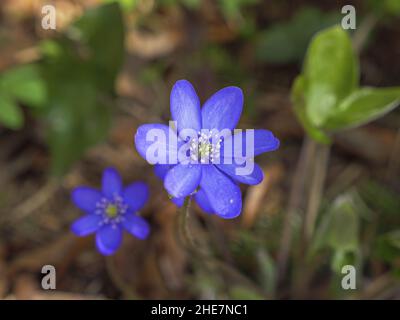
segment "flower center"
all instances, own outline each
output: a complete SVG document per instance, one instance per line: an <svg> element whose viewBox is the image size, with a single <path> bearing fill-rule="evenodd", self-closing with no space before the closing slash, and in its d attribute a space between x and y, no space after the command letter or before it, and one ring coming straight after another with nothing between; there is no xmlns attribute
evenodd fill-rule
<svg viewBox="0 0 400 320"><path fill-rule="evenodd" d="M193 161L199 162L204 164L207 163L212 163L220 157L220 152L221 144L222 140L217 134L213 135L212 132L198 132L198 137L190 139L190 156Z"/></svg>
<svg viewBox="0 0 400 320"><path fill-rule="evenodd" d="M128 207L120 196L115 195L112 200L106 198L102 198L96 205L97 209L96 209L95 213L101 215L102 219L101 224L109 224L115 225L119 223L124 220L124 215L127 211Z"/></svg>
<svg viewBox="0 0 400 320"><path fill-rule="evenodd" d="M113 204L109 204L105 210L106 215L111 218L115 218L118 214L118 208L117 206Z"/></svg>

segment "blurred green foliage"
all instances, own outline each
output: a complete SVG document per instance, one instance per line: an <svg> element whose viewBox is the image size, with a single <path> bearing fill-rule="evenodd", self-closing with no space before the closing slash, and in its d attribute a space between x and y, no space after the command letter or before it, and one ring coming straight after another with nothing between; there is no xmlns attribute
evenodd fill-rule
<svg viewBox="0 0 400 320"><path fill-rule="evenodd" d="M117 74L122 64L124 53L124 28L121 10L117 3L111 3L89 10L63 33L54 39L43 41L40 45L42 59L38 63L17 67L4 73L0 77L0 120L10 128L19 129L23 124L22 112L15 103L20 102L29 107L35 107L40 111L41 119L45 124L52 161L51 172L56 175L62 175L75 160L79 159L86 149L105 138L111 121L111 108L113 104L112 97Z"/></svg>
<svg viewBox="0 0 400 320"><path fill-rule="evenodd" d="M368 2L372 10L378 15L389 16L399 16L400 14L400 1L398 0L369 0Z"/></svg>
<svg viewBox="0 0 400 320"><path fill-rule="evenodd" d="M39 108L44 105L46 98L46 87L42 80L38 66L34 65L22 65L7 71L0 75L0 121L6 126L12 129L17 129L21 128L24 122L23 114L18 104L18 102L22 103L27 106L33 108Z"/></svg>
<svg viewBox="0 0 400 320"><path fill-rule="evenodd" d="M65 34L43 46L44 60L41 65L42 71L49 94L48 100L46 104L46 113L49 144L52 156L52 172L57 175L63 174L75 160L79 159L83 152L89 147L106 137L110 121L110 108L112 104L111 96L113 92L115 79L121 66L124 53L123 41L124 37L124 28L120 8L117 3L104 5L87 11L81 18L69 27Z"/></svg>
<svg viewBox="0 0 400 320"><path fill-rule="evenodd" d="M400 212L400 199L396 193L395 193L387 187L374 181L369 181L360 187L360 195L376 215L375 221L373 221L376 232L371 239L372 251L372 258L375 259L380 260L388 264L391 270L400 277L400 267L399 263L400 251L400 228L400 217L398 213Z"/></svg>
<svg viewBox="0 0 400 320"><path fill-rule="evenodd" d="M349 191L338 196L329 206L320 221L313 241L310 253L315 254L322 249L327 248L333 251L331 262L332 269L339 275L343 266L347 264L356 265L360 265L358 260L360 251L360 219L362 216L359 211L360 207L357 203L357 195L353 192Z"/></svg>
<svg viewBox="0 0 400 320"><path fill-rule="evenodd" d="M340 21L341 17L337 12L332 12L326 13L314 7L304 7L295 13L291 20L281 23L274 24L269 28L259 33L256 43L256 57L261 61L278 64L284 64L288 63L299 62L303 59L312 36L319 31L325 28L336 24Z"/></svg>
<svg viewBox="0 0 400 320"><path fill-rule="evenodd" d="M119 4L123 10L128 11L132 10L136 8L139 2L139 0L103 0L104 3L115 3L115 2L119 3Z"/></svg>

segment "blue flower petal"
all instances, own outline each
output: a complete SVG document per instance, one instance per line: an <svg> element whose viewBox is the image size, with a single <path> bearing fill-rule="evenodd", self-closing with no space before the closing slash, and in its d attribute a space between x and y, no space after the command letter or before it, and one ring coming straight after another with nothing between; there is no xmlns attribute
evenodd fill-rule
<svg viewBox="0 0 400 320"><path fill-rule="evenodd" d="M100 223L102 219L101 215L94 214L90 214L82 217L78 219L72 224L71 229L77 236L85 236L90 234L96 231L100 227Z"/></svg>
<svg viewBox="0 0 400 320"><path fill-rule="evenodd" d="M139 127L135 135L135 145L138 152L145 160L151 164L161 163L162 164L177 164L178 151L183 142L178 140L177 134L169 126L162 124L146 124Z"/></svg>
<svg viewBox="0 0 400 320"><path fill-rule="evenodd" d="M253 169L251 173L247 174L247 172L240 173L239 169L244 170L245 164L240 165L236 163L228 164L220 164L216 165L219 169L230 176L234 180L237 182L252 185L260 184L264 177L263 171L257 164L253 162ZM252 161L251 159L246 161Z"/></svg>
<svg viewBox="0 0 400 320"><path fill-rule="evenodd" d="M169 165L158 164L154 165L154 171L156 175L159 179L164 180L165 177L168 172L173 166Z"/></svg>
<svg viewBox="0 0 400 320"><path fill-rule="evenodd" d="M222 89L217 92L206 101L202 109L202 127L205 129L216 129L220 130L227 129L231 130L235 128L240 118L243 106L243 94L240 88L231 86Z"/></svg>
<svg viewBox="0 0 400 320"><path fill-rule="evenodd" d="M92 213L95 211L96 207L96 203L100 201L102 197L102 194L98 191L92 188L88 187L76 187L72 192L72 200L78 208L79 208L85 211L85 212Z"/></svg>
<svg viewBox="0 0 400 320"><path fill-rule="evenodd" d="M179 132L183 129L193 129L197 131L201 130L201 121L200 102L195 90L190 82L186 80L178 80L174 85L171 91L170 99L171 115L173 120L177 122L177 131Z"/></svg>
<svg viewBox="0 0 400 320"><path fill-rule="evenodd" d="M154 166L154 169L155 173L159 179L164 180L164 179L170 169L171 170L174 166L172 165L160 165L158 164ZM171 200L176 206L180 207L183 205L184 201L184 197L180 198L171 198Z"/></svg>
<svg viewBox="0 0 400 320"><path fill-rule="evenodd" d="M117 225L113 226L113 225L108 224L103 226L97 231L96 236L96 245L99 251L104 255L110 255L114 253L119 247L121 243L122 239L122 231L121 227Z"/></svg>
<svg viewBox="0 0 400 320"><path fill-rule="evenodd" d="M202 170L202 176L200 184L201 188L205 193L215 213L222 218L229 219L237 217L241 213L242 203L241 192L239 186L227 176L221 172L213 165L205 165Z"/></svg>
<svg viewBox="0 0 400 320"><path fill-rule="evenodd" d="M246 151L247 144L246 140L249 133L249 131L245 130L230 136L226 137L222 146L221 151L221 156L226 158L229 157L249 157L252 153L253 157L266 152L273 151L279 148L279 140L275 137L271 131L262 129L257 129L252 132L254 133L253 138L253 146L248 146L249 150ZM225 147L228 143L232 147L229 149L234 150L232 155L224 155Z"/></svg>
<svg viewBox="0 0 400 320"><path fill-rule="evenodd" d="M123 191L123 197L124 203L126 203L129 207L129 212L135 212L138 210L140 210L147 201L149 196L149 192L148 187L145 183L141 182L135 182L126 187Z"/></svg>
<svg viewBox="0 0 400 320"><path fill-rule="evenodd" d="M181 207L183 205L184 201L185 198L183 197L181 198L171 198L171 200L177 207Z"/></svg>
<svg viewBox="0 0 400 320"><path fill-rule="evenodd" d="M196 165L190 164L178 164L169 171L166 176L164 181L164 185L168 193L174 197L177 198L185 197L192 193L197 187L200 181L202 169L201 170L201 165L195 164Z"/></svg>
<svg viewBox="0 0 400 320"><path fill-rule="evenodd" d="M196 202L203 211L210 214L214 214L214 211L209 201L205 192L201 189L197 191L195 195L195 200Z"/></svg>
<svg viewBox="0 0 400 320"><path fill-rule="evenodd" d="M103 171L102 182L102 191L104 195L110 199L113 199L114 195L121 195L122 189L122 180L118 172L113 168L108 168Z"/></svg>
<svg viewBox="0 0 400 320"><path fill-rule="evenodd" d="M144 239L148 236L150 231L150 227L147 221L141 217L138 216L134 214L130 214L126 216L124 222L123 220L123 225L126 230L130 233L136 237L140 239Z"/></svg>

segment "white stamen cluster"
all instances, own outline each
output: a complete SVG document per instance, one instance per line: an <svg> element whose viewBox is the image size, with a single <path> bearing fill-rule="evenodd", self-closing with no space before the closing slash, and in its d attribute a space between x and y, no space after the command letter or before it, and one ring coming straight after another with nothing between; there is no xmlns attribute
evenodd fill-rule
<svg viewBox="0 0 400 320"><path fill-rule="evenodd" d="M121 197L115 194L112 201L106 198L102 198L99 202L96 203L96 207L95 214L102 215L102 220L100 221L100 225L111 224L114 228L120 223L125 220L124 214L127 213L128 205L126 205ZM111 208L109 207L113 207L112 210L116 210L116 213L111 216L107 211Z"/></svg>
<svg viewBox="0 0 400 320"><path fill-rule="evenodd" d="M213 163L217 158L218 160L220 156L220 152L221 144L222 140L218 134L212 134L212 132L207 132L207 133L199 131L197 138L193 138L190 142L190 158L194 161L202 163L202 164L207 163Z"/></svg>

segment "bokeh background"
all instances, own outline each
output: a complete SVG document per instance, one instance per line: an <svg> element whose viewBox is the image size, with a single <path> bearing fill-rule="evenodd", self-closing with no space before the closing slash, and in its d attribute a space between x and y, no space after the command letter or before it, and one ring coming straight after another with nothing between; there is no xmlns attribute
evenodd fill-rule
<svg viewBox="0 0 400 320"><path fill-rule="evenodd" d="M341 8L348 3L357 9L357 29L351 35L360 42L361 84L379 87L400 85L400 0L355 1L169 0L101 0L1 0L0 12L0 299L132 299L192 299L196 298L261 299L311 298L316 299L400 299L400 169L400 114L398 109L369 124L335 135L326 164L326 180L317 190L321 198L314 236L305 244L303 240L304 219L310 197L308 184L313 166L308 160L318 157L294 114L290 96L293 80L301 71L302 61L311 38L317 31L342 21ZM244 90L245 106L240 128L268 128L281 140L280 150L258 157L266 177L260 185L243 188L243 212L239 218L227 221L202 213L194 204L189 220L189 226L195 240L205 253L203 259L187 250L177 235L177 210L148 164L135 151L133 137L137 127L142 123L165 122L169 119L169 91L177 79L187 79L193 83L202 101L223 86L236 85ZM81 214L70 201L70 191L77 185L99 186L103 169L110 166L117 167L126 183L137 180L148 181L152 197L141 213L153 225L149 240L141 241L125 235L122 246L115 256L105 258L96 251L92 237L77 238L69 231L70 223ZM55 265L57 272L57 291L45 291L40 288L42 265ZM52 3L57 9L57 30L43 30L41 7ZM341 289L343 264L353 264L357 271L357 290Z"/></svg>

